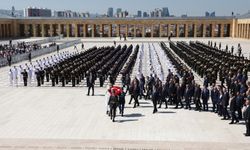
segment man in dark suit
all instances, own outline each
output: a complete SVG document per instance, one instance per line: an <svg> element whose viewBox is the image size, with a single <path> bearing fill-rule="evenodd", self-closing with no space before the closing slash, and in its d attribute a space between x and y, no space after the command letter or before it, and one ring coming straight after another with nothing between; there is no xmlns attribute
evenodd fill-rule
<svg viewBox="0 0 250 150"><path fill-rule="evenodd" d="M191 101L190 103L191 99L191 89L190 85L187 85L185 92L185 96L184 94L186 106L185 109L189 109L187 108L191 109L191 103L190 105Z"/></svg>
<svg viewBox="0 0 250 150"><path fill-rule="evenodd" d="M244 102L243 103L244 97L238 92L237 91L236 100L236 110L238 113L238 119L241 120L242 118L242 109Z"/></svg>
<svg viewBox="0 0 250 150"><path fill-rule="evenodd" d="M25 68L24 71L21 73L23 77L24 85L25 86L27 86L28 73Z"/></svg>
<svg viewBox="0 0 250 150"><path fill-rule="evenodd" d="M204 87L201 94L203 105L203 111L208 111L208 106L209 92L208 88L205 86Z"/></svg>
<svg viewBox="0 0 250 150"><path fill-rule="evenodd" d="M194 100L196 108L195 110L201 111L201 106L202 108L200 100L201 94L201 90L200 85L197 84L195 88L194 96Z"/></svg>
<svg viewBox="0 0 250 150"><path fill-rule="evenodd" d="M140 93L139 82L137 78L135 77L131 83L130 90L129 89L131 96L129 104L131 104L133 98L135 100L134 105L133 109L134 108L137 108L135 107L140 105L139 104L138 98Z"/></svg>
<svg viewBox="0 0 250 150"><path fill-rule="evenodd" d="M176 87L177 90L176 95L176 107L175 107L177 110L179 103L181 106L182 109L184 107L182 101L182 87L180 87L180 86L177 82Z"/></svg>
<svg viewBox="0 0 250 150"><path fill-rule="evenodd" d="M236 97L234 96L233 95L230 101L230 108L232 119L230 123L228 124L234 124L234 122L235 120L237 124L239 122L238 118L237 118L235 113L237 109L236 102Z"/></svg>
<svg viewBox="0 0 250 150"><path fill-rule="evenodd" d="M157 105L159 97L158 84L154 84L153 87L152 95L152 99L154 110L153 108L153 113L155 113L159 110L157 110Z"/></svg>
<svg viewBox="0 0 250 150"><path fill-rule="evenodd" d="M217 109L216 108L217 104L219 100L218 101L219 97L219 92L217 88L218 87L213 86L213 88L211 92L211 98L213 106L213 112L217 112L219 110Z"/></svg>
<svg viewBox="0 0 250 150"><path fill-rule="evenodd" d="M228 112L227 108L229 104L229 100L230 98L229 94L226 89L227 88L223 88L222 104L222 106L223 119L222 120L230 119L231 118Z"/></svg>
<svg viewBox="0 0 250 150"><path fill-rule="evenodd" d="M246 131L245 136L250 136L250 100L248 97L246 100L246 107L247 107L245 111L244 112L244 117L246 124Z"/></svg>

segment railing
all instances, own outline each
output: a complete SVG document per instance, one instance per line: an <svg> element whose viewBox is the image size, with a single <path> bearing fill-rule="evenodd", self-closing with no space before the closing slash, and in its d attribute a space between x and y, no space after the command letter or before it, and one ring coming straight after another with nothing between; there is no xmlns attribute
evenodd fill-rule
<svg viewBox="0 0 250 150"><path fill-rule="evenodd" d="M27 42L25 43L34 44L42 44L46 43L53 42L55 41L63 38L63 35L59 35L59 36L52 37L48 37L44 39L40 40L33 41Z"/></svg>
<svg viewBox="0 0 250 150"><path fill-rule="evenodd" d="M32 59L40 56L43 55L50 53L51 53L57 50L57 46L54 46L50 47L44 48L34 51L31 52ZM25 54L16 55L12 56L12 64L20 62L26 60L28 60L28 57L29 53L23 53ZM74 45L77 44L78 44L82 41L79 39L77 40L71 41L64 43L63 43L59 45L59 49L63 49ZM0 58L0 67L7 66L8 64L7 58Z"/></svg>

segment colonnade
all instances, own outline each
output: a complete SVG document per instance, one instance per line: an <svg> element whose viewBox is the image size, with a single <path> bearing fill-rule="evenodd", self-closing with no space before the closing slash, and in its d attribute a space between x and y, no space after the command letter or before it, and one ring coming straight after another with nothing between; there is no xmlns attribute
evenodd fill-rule
<svg viewBox="0 0 250 150"><path fill-rule="evenodd" d="M250 22L248 23L239 23L237 26L237 32L236 36L239 38L241 38L250 39Z"/></svg>
<svg viewBox="0 0 250 150"><path fill-rule="evenodd" d="M175 37L227 37L231 36L231 24L217 24L213 23L209 24L196 24L198 23L190 24L148 24L150 25L144 24L84 24L76 23L70 24L66 23L54 24L56 23L44 24L34 24L36 23L31 24L20 24L20 32L21 30L20 36L33 37L46 37L55 36L63 34L66 37L117 37L121 36L132 37L166 37L171 35Z"/></svg>
<svg viewBox="0 0 250 150"><path fill-rule="evenodd" d="M5 38L12 37L12 25L8 23L2 23L4 24L0 24L0 38Z"/></svg>

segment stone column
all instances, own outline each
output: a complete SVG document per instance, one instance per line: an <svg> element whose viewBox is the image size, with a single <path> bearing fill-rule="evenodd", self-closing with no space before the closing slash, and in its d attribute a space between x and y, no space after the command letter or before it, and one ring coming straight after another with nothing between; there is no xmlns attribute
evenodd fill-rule
<svg viewBox="0 0 250 150"><path fill-rule="evenodd" d="M95 37L95 24L92 24L92 31L91 29L92 33L91 31L91 37Z"/></svg>
<svg viewBox="0 0 250 150"><path fill-rule="evenodd" d="M134 37L136 37L136 25L134 25Z"/></svg>
<svg viewBox="0 0 250 150"><path fill-rule="evenodd" d="M154 25L151 25L151 37L154 37Z"/></svg>
<svg viewBox="0 0 250 150"><path fill-rule="evenodd" d="M5 37L6 37L5 32L6 28L5 30L5 24L2 24L2 36Z"/></svg>
<svg viewBox="0 0 250 150"><path fill-rule="evenodd" d="M66 33L67 37L70 37L70 24L66 24Z"/></svg>
<svg viewBox="0 0 250 150"><path fill-rule="evenodd" d="M120 24L117 24L117 37L121 36L120 35Z"/></svg>
<svg viewBox="0 0 250 150"><path fill-rule="evenodd" d="M5 30L5 24L3 24L2 27L2 33L3 37L6 37L5 32L6 28Z"/></svg>
<svg viewBox="0 0 250 150"><path fill-rule="evenodd" d="M53 24L50 24L50 37L53 37Z"/></svg>
<svg viewBox="0 0 250 150"><path fill-rule="evenodd" d="M244 38L245 32L245 24L241 25L243 26L242 31L242 38Z"/></svg>
<svg viewBox="0 0 250 150"><path fill-rule="evenodd" d="M248 36L248 29L249 31L248 27L249 27L247 23L246 25L246 36L245 37L247 40Z"/></svg>
<svg viewBox="0 0 250 150"><path fill-rule="evenodd" d="M9 37L9 33L8 24L5 24L5 27L6 37Z"/></svg>
<svg viewBox="0 0 250 150"><path fill-rule="evenodd" d="M87 32L88 28L87 30L87 24L83 24L83 37L87 37Z"/></svg>
<svg viewBox="0 0 250 150"><path fill-rule="evenodd" d="M246 38L247 28L246 24L244 24L244 37L242 38Z"/></svg>
<svg viewBox="0 0 250 150"><path fill-rule="evenodd" d="M44 37L45 37L45 29L44 24L41 24L41 36Z"/></svg>
<svg viewBox="0 0 250 150"><path fill-rule="evenodd" d="M57 34L60 36L62 32L61 25L62 24L58 24L58 29Z"/></svg>
<svg viewBox="0 0 250 150"><path fill-rule="evenodd" d="M100 24L100 37L103 37L104 31L104 25L102 24Z"/></svg>
<svg viewBox="0 0 250 150"><path fill-rule="evenodd" d="M241 38L245 37L244 36L244 24L242 24L241 27Z"/></svg>
<svg viewBox="0 0 250 150"><path fill-rule="evenodd" d="M247 38L247 34L248 30L247 28L248 28L247 24L245 24L245 34L244 38Z"/></svg>
<svg viewBox="0 0 250 150"><path fill-rule="evenodd" d="M162 26L163 25L159 24L159 37L162 37Z"/></svg>
<svg viewBox="0 0 250 150"><path fill-rule="evenodd" d="M179 37L179 24L176 24L176 37Z"/></svg>
<svg viewBox="0 0 250 150"><path fill-rule="evenodd" d="M237 33L238 39L240 36L240 24L238 24L238 28Z"/></svg>
<svg viewBox="0 0 250 150"><path fill-rule="evenodd" d="M206 37L206 24L201 25L203 26L203 31L201 32L203 32L202 36L205 37Z"/></svg>
<svg viewBox="0 0 250 150"><path fill-rule="evenodd" d="M78 24L74 24L74 33L75 35L73 36L78 37Z"/></svg>
<svg viewBox="0 0 250 150"><path fill-rule="evenodd" d="M2 24L0 24L0 38L4 37L3 36L2 31Z"/></svg>
<svg viewBox="0 0 250 150"><path fill-rule="evenodd" d="M33 37L37 37L37 29L36 24L32 24L33 30Z"/></svg>
<svg viewBox="0 0 250 150"><path fill-rule="evenodd" d="M224 37L224 24L221 24L220 27L220 37Z"/></svg>
<svg viewBox="0 0 250 150"><path fill-rule="evenodd" d="M28 24L24 24L24 31L25 37L26 37L30 36L28 34L29 31L28 30ZM6 29L5 28L5 30L6 30Z"/></svg>
<svg viewBox="0 0 250 150"><path fill-rule="evenodd" d="M171 24L166 25L168 26L167 32L167 36L170 36L171 32L171 28L170 30Z"/></svg>
<svg viewBox="0 0 250 150"><path fill-rule="evenodd" d="M128 35L129 25L127 23L125 31L125 36L128 37Z"/></svg>
<svg viewBox="0 0 250 150"><path fill-rule="evenodd" d="M211 25L211 37L214 37L215 24L213 22Z"/></svg>
<svg viewBox="0 0 250 150"><path fill-rule="evenodd" d="M240 37L241 39L243 36L243 24L241 24Z"/></svg>
<svg viewBox="0 0 250 150"><path fill-rule="evenodd" d="M7 32L7 26L8 25L4 24L4 33L5 37L8 37Z"/></svg>
<svg viewBox="0 0 250 150"><path fill-rule="evenodd" d="M112 37L112 24L109 24L109 37Z"/></svg>
<svg viewBox="0 0 250 150"><path fill-rule="evenodd" d="M145 27L146 26L142 25L142 37L145 37Z"/></svg>
<svg viewBox="0 0 250 150"><path fill-rule="evenodd" d="M248 33L248 39L250 39L250 24L248 24L248 30L247 35Z"/></svg>
<svg viewBox="0 0 250 150"><path fill-rule="evenodd" d="M194 37L197 37L197 24L193 24L193 29Z"/></svg>
<svg viewBox="0 0 250 150"><path fill-rule="evenodd" d="M185 24L185 28L184 35L186 37L188 37L188 24Z"/></svg>

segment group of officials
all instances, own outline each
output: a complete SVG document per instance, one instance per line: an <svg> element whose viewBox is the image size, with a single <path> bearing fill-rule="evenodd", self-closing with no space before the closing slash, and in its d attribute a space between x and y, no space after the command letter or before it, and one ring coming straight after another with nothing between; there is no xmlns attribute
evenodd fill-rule
<svg viewBox="0 0 250 150"><path fill-rule="evenodd" d="M223 116L223 120L227 119L231 119L230 125L231 124L237 123L244 118L246 122L247 129L246 136L250 136L250 118L249 114L250 112L249 108L250 90L250 83L247 82L248 78L247 72L250 70L250 60L246 59L242 55L240 44L238 46L238 55L234 53L232 49L230 52L226 46L226 49L217 48L216 43L213 46L210 41L209 44L205 44L197 41L198 42L192 42L188 45L187 43L183 42L177 42L177 44L170 42L170 46L175 53L190 67L201 77L203 77L204 81L203 86L204 86L203 90L207 90L210 85L211 89L207 93L206 99L208 100L209 94L212 102L212 110L220 115L218 116ZM205 101L205 109L203 103L203 110L207 110L206 109L207 101ZM203 102L203 95L201 95L202 100Z"/></svg>

